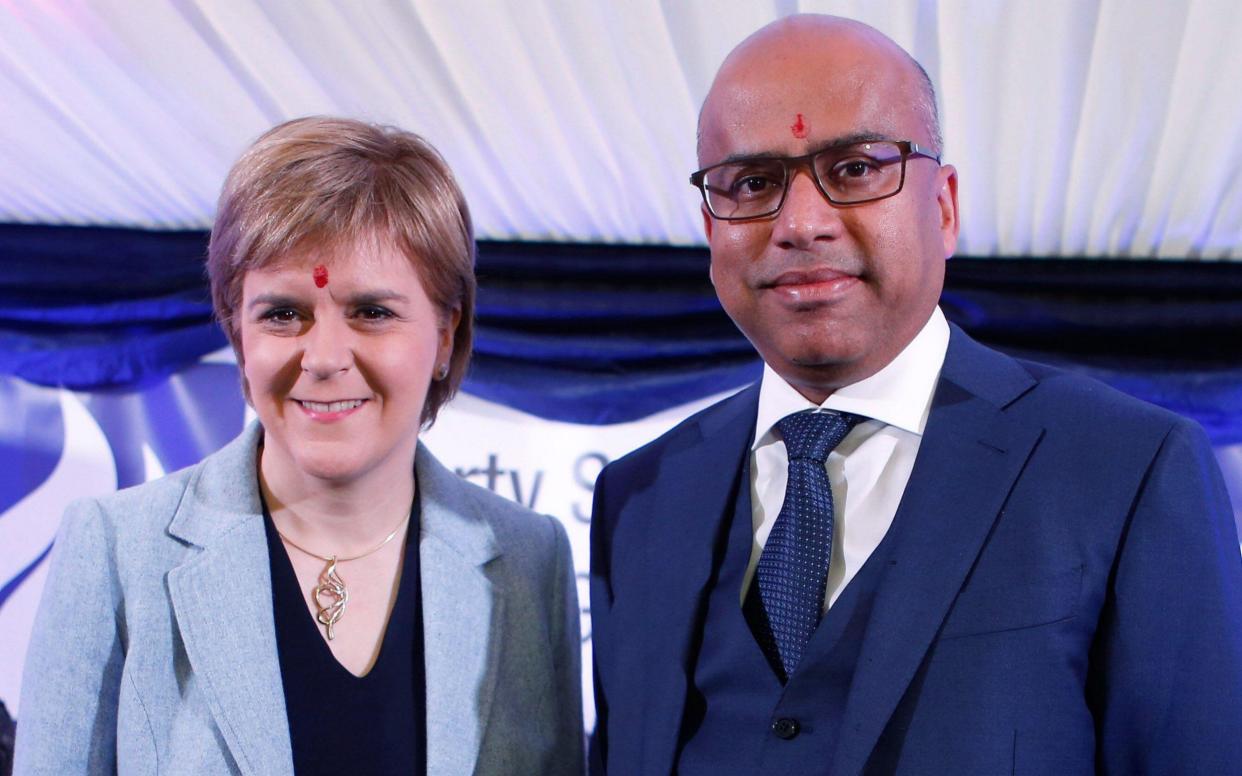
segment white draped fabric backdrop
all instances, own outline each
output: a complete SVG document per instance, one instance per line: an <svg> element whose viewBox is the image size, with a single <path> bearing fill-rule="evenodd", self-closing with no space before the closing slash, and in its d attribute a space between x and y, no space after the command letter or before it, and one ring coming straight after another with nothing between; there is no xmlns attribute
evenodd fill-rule
<svg viewBox="0 0 1242 776"><path fill-rule="evenodd" d="M345 114L421 132L441 149L461 179L483 238L686 244L702 242L698 200L686 179L696 165L694 127L700 102L721 59L742 37L781 14L819 10L850 16L882 29L922 61L940 90L947 160L960 168L964 255L1242 259L1242 3L1237 0L664 0L364 0L347 3L328 0L0 0L0 222L127 225L154 228L208 227L223 175L248 142L278 121L309 114Z"/></svg>

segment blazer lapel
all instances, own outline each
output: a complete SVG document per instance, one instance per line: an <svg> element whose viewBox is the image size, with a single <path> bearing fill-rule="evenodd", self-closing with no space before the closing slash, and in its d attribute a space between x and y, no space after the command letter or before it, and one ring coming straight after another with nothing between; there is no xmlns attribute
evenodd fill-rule
<svg viewBox="0 0 1242 776"><path fill-rule="evenodd" d="M421 509L420 559L422 582L427 717L427 769L429 773L474 773L495 691L500 653L503 648L504 594L485 573L484 566L500 554L490 526L469 497L459 478L442 466L421 443L416 454L417 484Z"/></svg>
<svg viewBox="0 0 1242 776"><path fill-rule="evenodd" d="M637 747L643 752L641 773L671 773L686 697L692 639L700 624L706 589L712 570L715 546L733 506L733 487L749 448L757 411L758 393L757 384L733 397L719 410L701 418L680 440L674 440L661 461L661 474L648 499L631 501L629 518L646 527L646 570L648 603L632 610L645 619L630 631L636 641L635 685L644 687L643 729ZM626 628L624 621L615 627Z"/></svg>
<svg viewBox="0 0 1242 776"><path fill-rule="evenodd" d="M168 581L177 626L192 669L230 753L244 774L293 774L292 757L272 612L270 568L257 484L256 461L261 429L254 423L247 432L204 463L202 471L175 514L168 531L174 536L204 549L195 557L169 572Z"/></svg>
<svg viewBox="0 0 1242 776"><path fill-rule="evenodd" d="M955 328L915 466L893 523L895 544L886 573L877 594L842 722L842 735L831 772L851 775L860 772L923 660L1043 429L1012 422L1000 409L1033 386L1035 382L1016 362L973 343Z"/></svg>

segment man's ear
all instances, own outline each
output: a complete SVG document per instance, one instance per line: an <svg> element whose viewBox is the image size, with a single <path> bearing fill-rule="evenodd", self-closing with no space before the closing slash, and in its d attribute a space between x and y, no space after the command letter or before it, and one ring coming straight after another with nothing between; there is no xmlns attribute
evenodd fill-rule
<svg viewBox="0 0 1242 776"><path fill-rule="evenodd" d="M701 213L703 220L703 227L705 236L710 246L714 222L710 213L705 204L701 204ZM709 280L715 285L712 273L712 266L709 262Z"/></svg>
<svg viewBox="0 0 1242 776"><path fill-rule="evenodd" d="M950 258L956 251L960 226L959 217L956 168L951 165L943 165L938 174L940 187L937 192L937 201L940 212L940 228L945 259Z"/></svg>

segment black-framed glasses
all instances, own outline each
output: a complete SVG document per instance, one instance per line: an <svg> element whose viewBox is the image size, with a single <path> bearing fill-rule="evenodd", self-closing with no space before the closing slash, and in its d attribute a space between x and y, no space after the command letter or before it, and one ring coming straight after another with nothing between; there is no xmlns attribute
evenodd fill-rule
<svg viewBox="0 0 1242 776"><path fill-rule="evenodd" d="M810 168L815 185L823 196L834 205L857 205L898 195L904 184L906 162L909 157L924 157L939 163L940 157L913 142L878 140L834 146L799 157L752 157L723 162L695 172L690 176L690 183L698 188L711 215L720 220L742 220L764 218L775 214L781 209L795 170L804 165Z"/></svg>

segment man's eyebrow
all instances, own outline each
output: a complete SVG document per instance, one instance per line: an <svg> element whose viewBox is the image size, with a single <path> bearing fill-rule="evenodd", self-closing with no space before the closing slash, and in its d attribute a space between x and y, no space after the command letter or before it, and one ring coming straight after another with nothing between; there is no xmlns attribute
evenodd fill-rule
<svg viewBox="0 0 1242 776"><path fill-rule="evenodd" d="M831 139L815 146L810 149L810 153L816 153L833 148L863 143L887 141L892 143L896 140L885 133L874 131L862 131Z"/></svg>
<svg viewBox="0 0 1242 776"><path fill-rule="evenodd" d="M890 137L885 133L874 131L861 131L836 137L817 144L810 149L809 153L813 154L834 148L868 142L887 141L891 142L895 139ZM769 151L751 153L745 152L731 154L715 164L723 164L750 161L790 158L787 155Z"/></svg>

